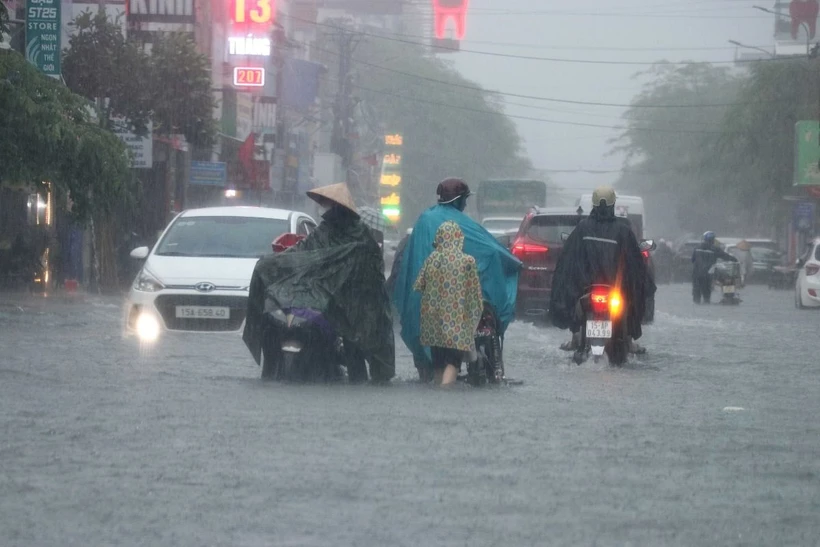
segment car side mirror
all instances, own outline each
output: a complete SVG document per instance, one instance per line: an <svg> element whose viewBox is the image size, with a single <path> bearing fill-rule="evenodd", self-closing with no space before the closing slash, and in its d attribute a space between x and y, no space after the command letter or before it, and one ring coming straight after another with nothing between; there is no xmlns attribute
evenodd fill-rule
<svg viewBox="0 0 820 547"><path fill-rule="evenodd" d="M132 250L130 254L130 257L137 260L143 260L147 258L149 254L150 250L147 246L142 246L144 247L139 247Z"/></svg>
<svg viewBox="0 0 820 547"><path fill-rule="evenodd" d="M562 243L567 241L569 239L570 235L569 233L563 232L562 232L560 236L560 237Z"/></svg>
<svg viewBox="0 0 820 547"><path fill-rule="evenodd" d="M657 245L655 241L650 239L651 240L644 240L640 242L640 250L643 252L649 251L653 251L657 249Z"/></svg>

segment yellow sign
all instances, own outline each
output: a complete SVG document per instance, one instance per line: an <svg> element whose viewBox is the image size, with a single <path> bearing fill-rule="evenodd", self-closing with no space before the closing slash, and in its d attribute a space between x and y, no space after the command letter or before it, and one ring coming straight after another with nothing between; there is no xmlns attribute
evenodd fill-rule
<svg viewBox="0 0 820 547"><path fill-rule="evenodd" d="M400 206L400 197L397 193L393 193L389 196L383 197L381 199L381 206Z"/></svg>
<svg viewBox="0 0 820 547"><path fill-rule="evenodd" d="M389 146L403 146L403 136L400 134L393 134L391 135L385 135L385 144Z"/></svg>
<svg viewBox="0 0 820 547"><path fill-rule="evenodd" d="M380 180L380 184L384 186L397 187L401 185L402 179L401 175L397 174L382 174Z"/></svg>
<svg viewBox="0 0 820 547"><path fill-rule="evenodd" d="M395 154L391 153L384 156L384 164L394 166L400 166L402 157L400 154Z"/></svg>

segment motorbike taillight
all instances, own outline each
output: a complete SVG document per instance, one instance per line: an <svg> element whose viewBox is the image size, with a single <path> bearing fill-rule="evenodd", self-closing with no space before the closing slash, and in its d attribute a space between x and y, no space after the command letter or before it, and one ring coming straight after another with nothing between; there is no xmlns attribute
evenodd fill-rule
<svg viewBox="0 0 820 547"><path fill-rule="evenodd" d="M609 294L605 292L593 292L590 297L591 304L593 312L599 313L603 313L608 310L609 302Z"/></svg>
<svg viewBox="0 0 820 547"><path fill-rule="evenodd" d="M593 291L590 296L591 306L594 313L605 313L608 311L611 317L616 318L621 315L623 307L623 301L619 292L615 290L609 292L597 291Z"/></svg>

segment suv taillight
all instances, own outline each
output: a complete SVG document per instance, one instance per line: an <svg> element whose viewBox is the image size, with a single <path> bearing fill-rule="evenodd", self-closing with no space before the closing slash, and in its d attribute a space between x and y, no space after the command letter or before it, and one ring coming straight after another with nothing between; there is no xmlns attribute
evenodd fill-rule
<svg viewBox="0 0 820 547"><path fill-rule="evenodd" d="M805 267L807 276L811 276L816 275L819 271L820 273L820 266L814 264L810 264Z"/></svg>
<svg viewBox="0 0 820 547"><path fill-rule="evenodd" d="M511 250L512 254L522 261L538 259L543 257L548 253L549 249L547 246L531 242L522 238L513 243Z"/></svg>

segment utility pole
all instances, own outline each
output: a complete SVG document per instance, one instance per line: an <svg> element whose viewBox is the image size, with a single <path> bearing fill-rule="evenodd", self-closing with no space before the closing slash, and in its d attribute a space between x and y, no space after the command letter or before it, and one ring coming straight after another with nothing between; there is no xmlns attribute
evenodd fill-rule
<svg viewBox="0 0 820 547"><path fill-rule="evenodd" d="M355 106L352 96L352 56L361 40L361 34L346 28L338 27L334 37L339 47L338 87L334 109L335 117L331 140L333 151L341 157L345 176L345 181L351 188L352 194L362 196L362 190L357 182L354 186L352 168L355 147L352 136L353 130L353 110Z"/></svg>

